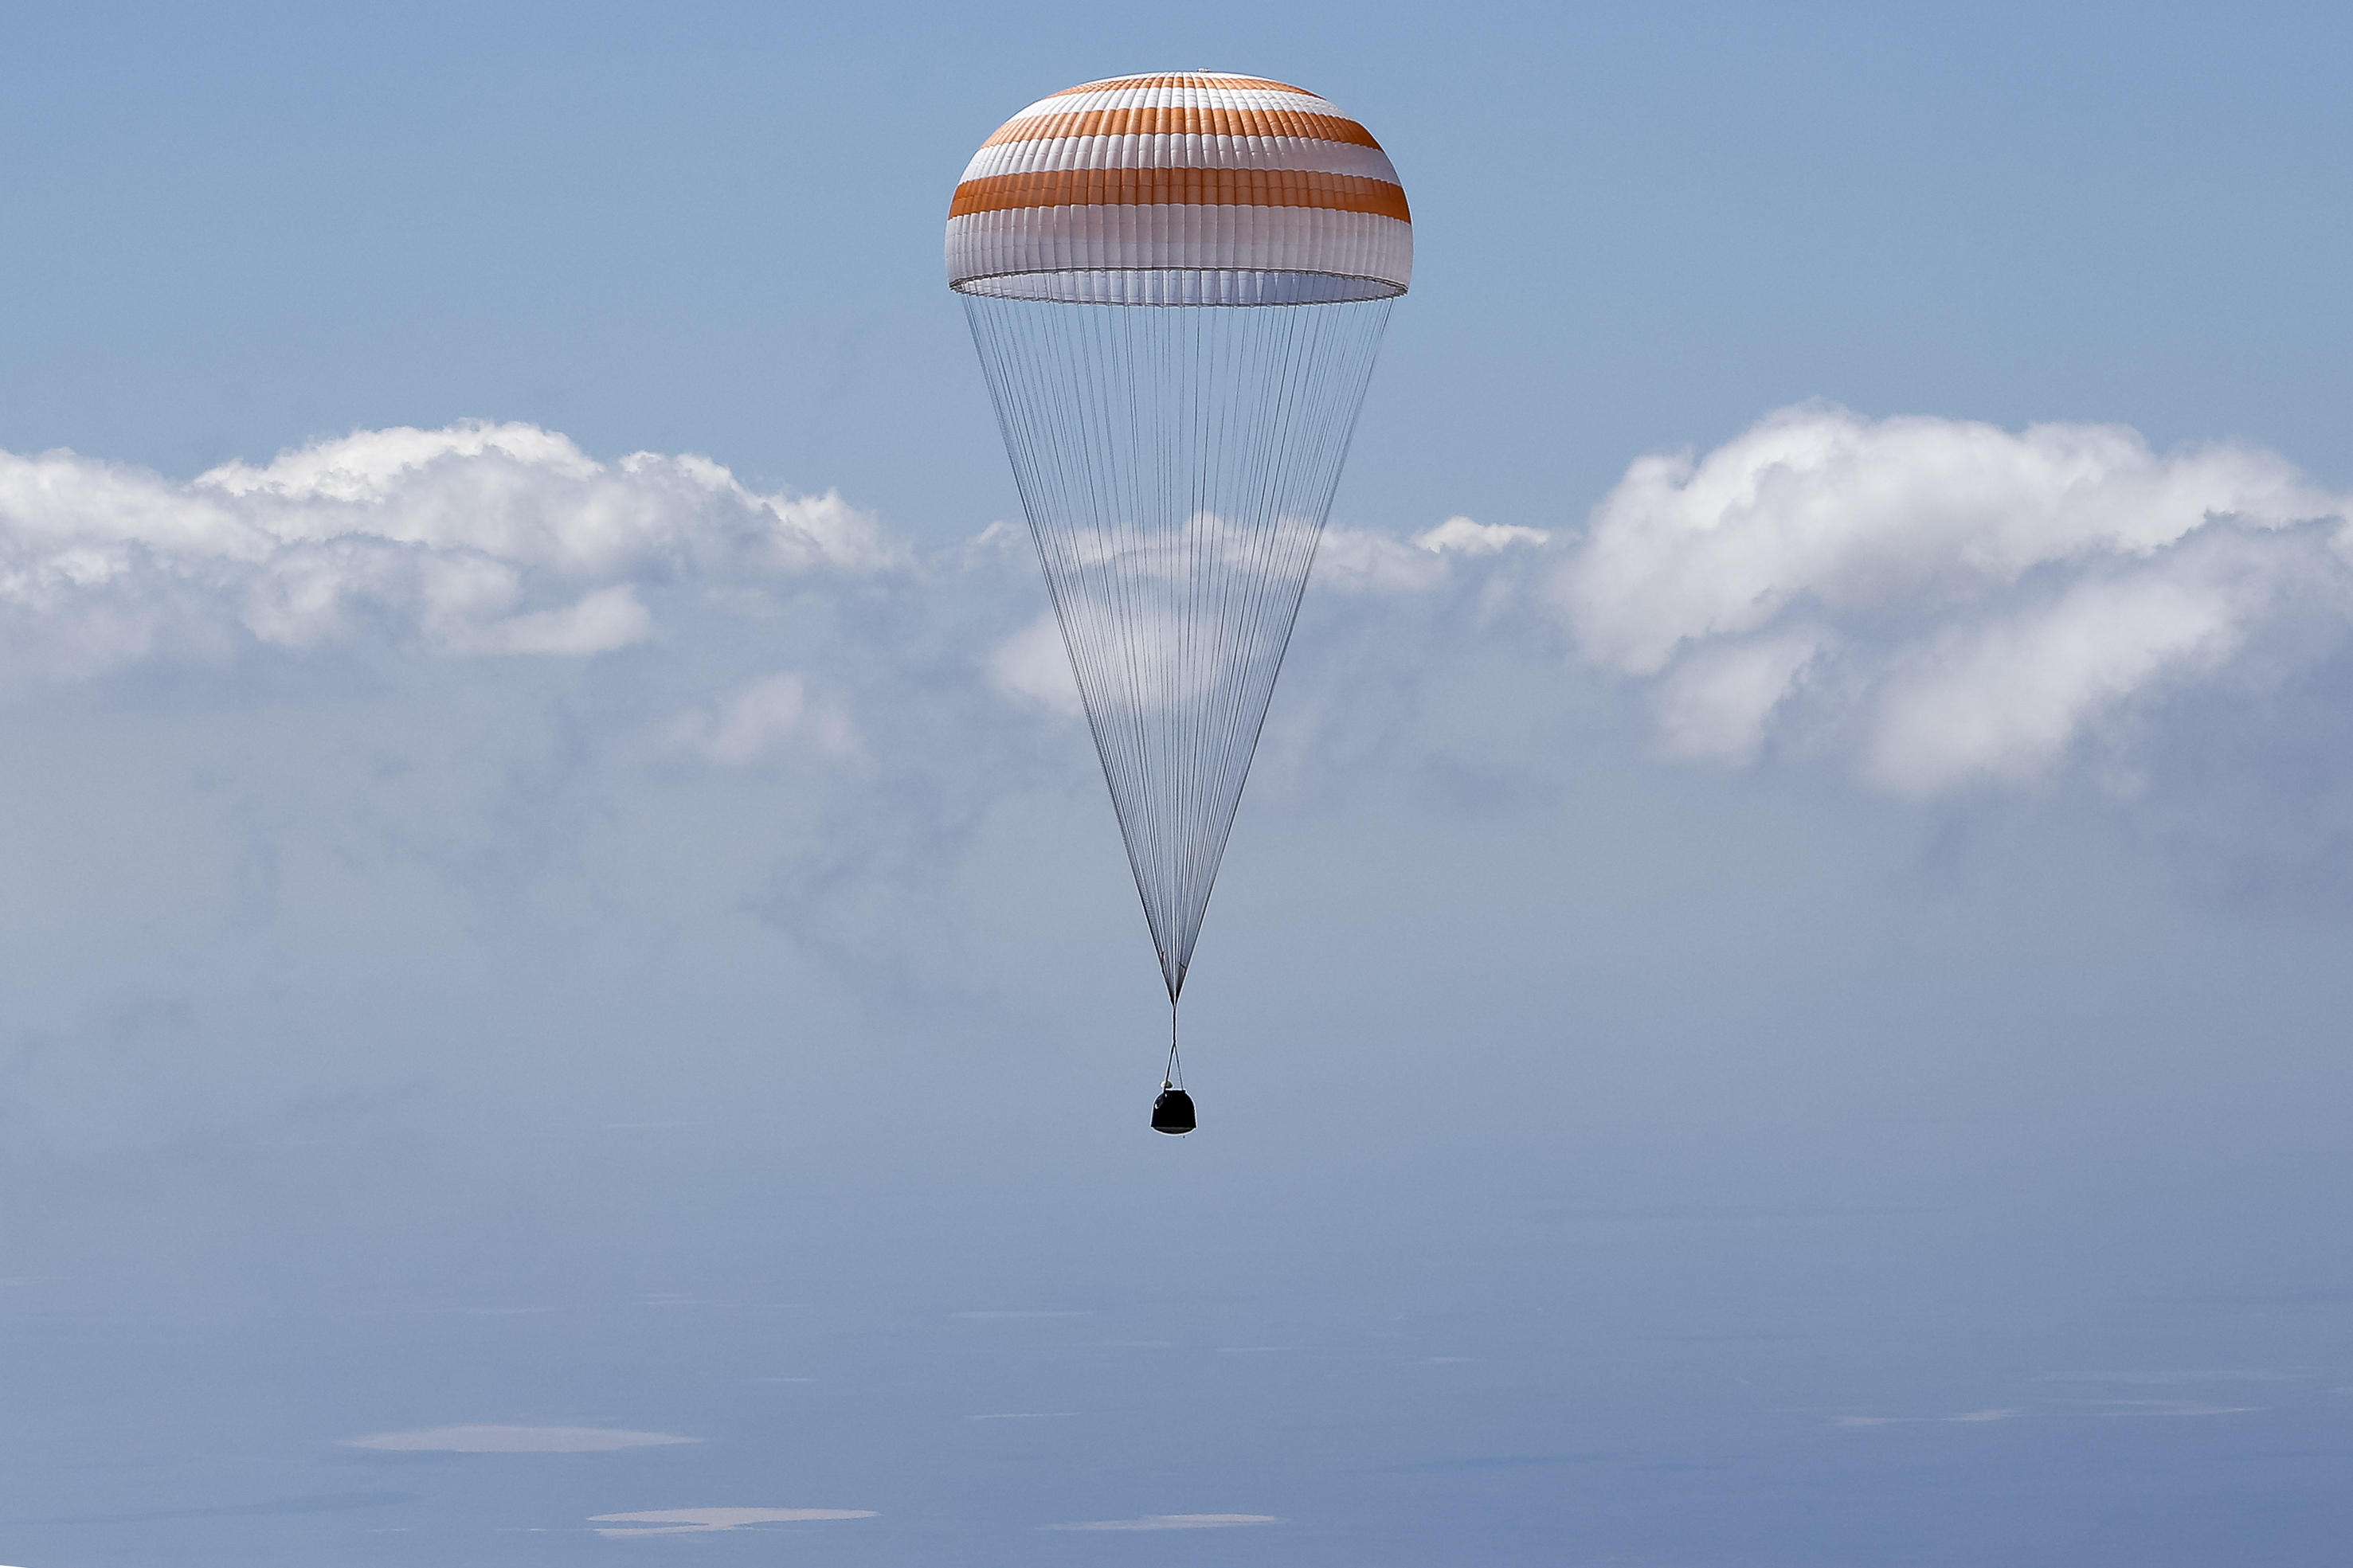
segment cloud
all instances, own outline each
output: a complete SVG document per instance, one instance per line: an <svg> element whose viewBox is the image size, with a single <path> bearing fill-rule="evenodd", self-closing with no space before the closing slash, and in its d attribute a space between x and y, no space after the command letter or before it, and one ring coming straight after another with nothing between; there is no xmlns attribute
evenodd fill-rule
<svg viewBox="0 0 2353 1568"><path fill-rule="evenodd" d="M987 671L991 687L1001 695L1074 719L1082 712L1082 703L1056 616L1049 610L996 646L987 658Z"/></svg>
<svg viewBox="0 0 2353 1568"><path fill-rule="evenodd" d="M18 681L81 679L156 658L222 662L248 645L299 650L376 639L451 657L584 657L645 642L658 628L638 591L654 584L700 584L720 593L824 571L872 574L906 559L872 520L831 493L809 499L752 491L707 458L637 453L607 464L591 459L566 437L529 425L466 423L438 430L379 429L313 443L259 466L232 461L186 482L59 449L30 458L0 452L0 642Z"/></svg>
<svg viewBox="0 0 2353 1568"><path fill-rule="evenodd" d="M615 1451L637 1447L676 1445L701 1441L696 1438L655 1432L593 1427L466 1425L384 1433L343 1440L343 1446L395 1452L519 1453L577 1453Z"/></svg>
<svg viewBox="0 0 2353 1568"><path fill-rule="evenodd" d="M2133 703L2310 666L2338 646L2353 621L2352 500L2317 488L2276 453L2222 443L2159 455L2128 427L2049 424L2017 432L1933 416L1873 420L1826 404L1782 410L1704 457L1664 454L1635 461L1551 573L1548 596L1586 659L1647 685L1670 752L1741 763L1774 742L1835 751L1872 786L1918 798L1975 784L2020 784L2041 776Z"/></svg>
<svg viewBox="0 0 2353 1568"><path fill-rule="evenodd" d="M1280 1517L1241 1514L1171 1514L1145 1516L1131 1520L1087 1521L1044 1526L1040 1528L1057 1531L1136 1531L1212 1529L1284 1522Z"/></svg>
<svg viewBox="0 0 2353 1568"><path fill-rule="evenodd" d="M615 1538L682 1533L725 1531L765 1523L878 1518L876 1511L817 1509L714 1508L641 1511L592 1516L590 1523L628 1523L646 1528L599 1529L598 1535Z"/></svg>
<svg viewBox="0 0 2353 1568"><path fill-rule="evenodd" d="M1549 531L1520 526L1480 524L1467 516L1451 516L1437 526L1413 536L1411 543L1432 553L1454 552L1472 556L1493 555L1521 545L1542 545L1551 538Z"/></svg>
<svg viewBox="0 0 2353 1568"><path fill-rule="evenodd" d="M673 728L673 743L724 766L745 766L796 745L833 759L855 758L861 751L858 731L847 715L832 704L811 696L806 678L789 670L764 678L741 689L713 710L690 713Z"/></svg>
<svg viewBox="0 0 2353 1568"><path fill-rule="evenodd" d="M1326 528L1317 550L1313 582L1316 591L1354 595L1425 594L1445 586L1451 579L1451 560L1482 561L1513 551L1541 545L1550 538L1548 531L1518 526L1482 524L1465 516L1455 516L1405 541L1382 533L1335 525Z"/></svg>
<svg viewBox="0 0 2353 1568"><path fill-rule="evenodd" d="M1445 584L1450 572L1443 552L1381 533L1335 525L1326 528L1317 547L1311 582L1314 591L1351 595L1380 595L1425 593Z"/></svg>
<svg viewBox="0 0 2353 1568"><path fill-rule="evenodd" d="M651 617L630 585L623 584L590 593L568 607L510 617L469 635L453 636L448 645L451 652L581 656L610 651L644 640L652 631Z"/></svg>
<svg viewBox="0 0 2353 1568"><path fill-rule="evenodd" d="M1683 659L1658 681L1655 701L1657 721L1670 754L1687 758L1746 761L1755 756L1764 740L1768 720L1825 645L1826 634L1810 627L1781 636L1761 636L1731 647L1702 649Z"/></svg>
<svg viewBox="0 0 2353 1568"><path fill-rule="evenodd" d="M275 538L377 537L438 549L458 549L581 574L613 574L649 561L804 571L822 565L871 570L900 558L872 519L848 507L836 494L797 500L752 492L706 457L635 453L609 465L589 459L566 437L526 425L470 422L434 431L402 428L361 432L285 453L263 468L235 461L201 475L191 489L248 502L251 519Z"/></svg>

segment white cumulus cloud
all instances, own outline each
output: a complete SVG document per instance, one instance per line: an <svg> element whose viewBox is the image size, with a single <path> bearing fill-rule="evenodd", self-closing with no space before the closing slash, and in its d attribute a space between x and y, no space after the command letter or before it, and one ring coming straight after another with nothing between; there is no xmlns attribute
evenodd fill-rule
<svg viewBox="0 0 2353 1568"><path fill-rule="evenodd" d="M905 552L836 494L807 498L754 492L709 458L643 453L599 463L561 435L527 425L467 423L438 430L378 429L313 443L260 466L234 461L186 481L61 450L28 457L0 452L0 637L19 679L86 678L158 656L223 659L243 642L301 649L374 637L445 655L580 657L643 642L657 629L639 590L658 584L705 584L716 590L822 570L870 572L896 564Z"/></svg>
<svg viewBox="0 0 2353 1568"><path fill-rule="evenodd" d="M2128 427L2050 424L2016 431L1932 416L1873 420L1819 403L1780 411L1706 456L1652 456L1633 463L1552 575L1551 598L1586 658L1651 685L1665 742L1677 753L1743 761L1779 736L1805 742L1842 736L1866 780L1901 795L1926 795L1979 782L2021 782L2047 770L2105 719L2136 700L2221 679L2248 650L2288 630L2310 660L2353 626L2353 565L2346 527L2353 501L2316 486L2276 453L2225 443L2160 455Z"/></svg>
<svg viewBox="0 0 2353 1568"><path fill-rule="evenodd" d="M1411 543L1433 553L1455 552L1472 556L1497 554L1519 545L1541 545L1551 538L1549 531L1514 525L1482 524L1466 516L1456 515L1412 538Z"/></svg>

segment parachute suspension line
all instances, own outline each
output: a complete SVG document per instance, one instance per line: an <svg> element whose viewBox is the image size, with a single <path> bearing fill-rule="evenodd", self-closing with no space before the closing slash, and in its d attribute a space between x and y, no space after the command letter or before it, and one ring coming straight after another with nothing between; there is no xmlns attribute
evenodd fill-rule
<svg viewBox="0 0 2353 1568"><path fill-rule="evenodd" d="M1177 1003L1172 998L1171 1006L1171 1034L1169 1052L1164 1074L1164 1088L1174 1087L1181 1089L1184 1086L1177 1040Z"/></svg>
<svg viewBox="0 0 2353 1568"><path fill-rule="evenodd" d="M1100 757L1172 1006L1172 1070L1177 1066L1173 1017L1388 315L1389 300L1271 307L1113 306L965 296L965 307L1076 684Z"/></svg>

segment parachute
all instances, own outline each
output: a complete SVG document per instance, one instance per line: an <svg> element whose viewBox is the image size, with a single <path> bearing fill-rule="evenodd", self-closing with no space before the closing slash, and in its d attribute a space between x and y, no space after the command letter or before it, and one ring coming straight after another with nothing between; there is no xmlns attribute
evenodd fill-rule
<svg viewBox="0 0 2353 1568"><path fill-rule="evenodd" d="M1107 782L1171 1005L1170 1073L1179 1083L1175 1013L1392 304L1411 279L1410 216L1393 165L1371 134L1329 102L1296 87L1251 77L1186 71L1090 81L1031 104L989 137L964 173L946 226L948 282L962 297L1047 584Z"/></svg>

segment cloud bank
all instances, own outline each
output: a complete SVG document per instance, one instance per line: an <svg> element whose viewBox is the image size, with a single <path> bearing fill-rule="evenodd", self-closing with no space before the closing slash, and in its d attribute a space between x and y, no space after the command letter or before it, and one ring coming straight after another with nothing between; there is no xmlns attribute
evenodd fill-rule
<svg viewBox="0 0 2353 1568"><path fill-rule="evenodd" d="M1820 403L1778 411L1714 451L1640 458L1576 533L1452 517L1409 538L1335 525L1323 538L1313 591L1316 613L1379 659L1361 661L1359 699L1398 712L1480 658L1553 662L1556 682L1608 678L1638 696L1666 756L1691 763L1823 766L1899 798L2030 787L2080 762L2126 785L2200 702L2260 717L2266 695L2338 658L2353 621L2353 500L2316 484L2274 452L2226 443L2161 454L2122 426L2044 424L2019 432L1935 416L1873 419ZM1018 525L995 522L956 552L918 552L838 497L755 493L708 458L639 453L603 463L560 435L523 424L364 431L181 480L63 451L0 459L0 693L69 685L142 664L225 665L253 652L293 660L355 647L423 660L575 660L691 634L691 622L803 609L824 668L744 668L649 717L643 749L722 770L809 756L873 777L937 772L943 682L961 682L1039 722L1076 724L1078 698Z"/></svg>
<svg viewBox="0 0 2353 1568"><path fill-rule="evenodd" d="M1585 537L1556 563L1550 596L1584 658L1647 685L1668 751L1686 757L1745 763L1769 747L1838 752L1873 786L1915 798L1977 784L2022 784L2048 772L2101 725L2136 704L2185 690L2219 689L2316 663L2337 647L2353 616L2353 500L2318 489L2277 454L2227 443L2162 455L2122 426L2050 424L2017 432L1933 416L1871 420L1833 405L1783 409L1713 452L1642 458L1594 510Z"/></svg>
<svg viewBox="0 0 2353 1568"><path fill-rule="evenodd" d="M154 657L224 661L243 643L298 651L372 639L442 657L582 657L627 647L656 633L640 590L681 579L753 585L828 569L859 574L888 567L902 553L871 520L831 494L809 499L753 492L709 458L637 453L609 464L594 461L565 437L527 425L468 423L438 430L381 429L314 443L259 467L233 461L186 482L61 450L28 457L0 453L0 647L16 681L83 679Z"/></svg>

